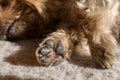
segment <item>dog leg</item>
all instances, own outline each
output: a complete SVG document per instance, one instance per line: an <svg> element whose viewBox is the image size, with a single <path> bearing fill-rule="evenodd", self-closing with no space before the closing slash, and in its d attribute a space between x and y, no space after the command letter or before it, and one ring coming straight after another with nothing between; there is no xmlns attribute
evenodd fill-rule
<svg viewBox="0 0 120 80"><path fill-rule="evenodd" d="M115 56L116 48L116 41L114 37L109 33L104 33L104 30L103 32L93 31L91 33L87 34L86 33L88 41L92 57L96 65L96 67L101 68L110 68L114 62L115 58L116 54ZM99 35L97 34L100 33ZM95 37L96 35L96 39Z"/></svg>
<svg viewBox="0 0 120 80"><path fill-rule="evenodd" d="M41 65L48 66L52 66L60 64L62 62L68 58L69 58L70 54L71 54L69 50L70 49L69 40L69 35L68 35L64 32L66 31L60 30L57 31L52 33L47 36L49 37L47 37L40 43L38 49L37 47L36 54L37 60Z"/></svg>

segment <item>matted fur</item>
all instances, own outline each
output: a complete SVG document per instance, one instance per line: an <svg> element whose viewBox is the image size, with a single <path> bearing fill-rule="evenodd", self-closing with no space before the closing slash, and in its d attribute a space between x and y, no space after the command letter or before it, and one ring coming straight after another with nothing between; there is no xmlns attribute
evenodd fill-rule
<svg viewBox="0 0 120 80"><path fill-rule="evenodd" d="M28 37L26 38L37 37L41 37L41 35L50 33L43 41L40 45L44 45L43 44L47 39L51 39L56 43L60 40L62 41L64 49L67 54L64 58L63 60L64 60L70 57L70 55L74 52L76 52L80 54L84 53L82 49L84 48L84 46L88 44L91 52L91 54L96 65L99 67L105 68L109 68L113 63L115 59L115 54L117 41L116 37L120 36L119 35L119 6L119 1L117 0L63 0L65 1L59 0L10 0L12 1L5 0L7 1L0 0L1 7L0 14L0 27L1 39L8 39L13 40L17 38L18 39ZM39 55L37 53L37 59ZM39 49L37 49L36 54L38 50Z"/></svg>

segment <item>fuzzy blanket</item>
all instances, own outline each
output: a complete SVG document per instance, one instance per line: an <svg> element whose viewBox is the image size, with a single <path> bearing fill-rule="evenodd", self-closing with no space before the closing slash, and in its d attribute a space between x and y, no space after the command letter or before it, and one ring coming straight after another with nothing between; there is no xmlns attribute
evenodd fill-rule
<svg viewBox="0 0 120 80"><path fill-rule="evenodd" d="M39 41L40 43L40 40L23 40L25 41L12 42L4 41L0 41L0 80L120 80L120 51L118 48L117 55L117 59L115 63L112 67L113 68L107 69L97 69L95 68L92 60L90 56L91 55L80 55L82 56L77 55L73 55L73 57L68 61L64 62L61 64L57 66L49 67L43 67L38 64L36 60L34 52L38 44Z"/></svg>

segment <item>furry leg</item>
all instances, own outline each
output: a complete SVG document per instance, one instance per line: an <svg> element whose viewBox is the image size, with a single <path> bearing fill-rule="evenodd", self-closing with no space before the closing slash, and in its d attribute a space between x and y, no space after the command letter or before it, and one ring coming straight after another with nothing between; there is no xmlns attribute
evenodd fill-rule
<svg viewBox="0 0 120 80"><path fill-rule="evenodd" d="M114 37L109 33L105 33L104 32L100 33L100 35L92 34L91 33L87 34L87 37L91 53L93 59L95 63L98 68L110 68L112 65L115 59L116 54L115 56L116 48L116 41ZM97 37L99 38L95 38L95 36ZM91 32L94 33L96 32Z"/></svg>

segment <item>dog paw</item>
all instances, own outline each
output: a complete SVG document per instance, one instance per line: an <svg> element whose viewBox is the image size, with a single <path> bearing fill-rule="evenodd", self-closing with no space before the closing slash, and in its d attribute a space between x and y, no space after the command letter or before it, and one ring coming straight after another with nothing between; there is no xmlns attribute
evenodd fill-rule
<svg viewBox="0 0 120 80"><path fill-rule="evenodd" d="M99 60L96 62L95 63L96 67L102 69L107 69L111 68L114 62L114 59L106 60L101 60L103 59Z"/></svg>
<svg viewBox="0 0 120 80"><path fill-rule="evenodd" d="M96 68L105 69L109 69L113 64L114 63L104 62L99 63L101 64L96 64Z"/></svg>
<svg viewBox="0 0 120 80"><path fill-rule="evenodd" d="M46 39L48 40L42 41L44 42L40 44L36 51L36 56L37 60L41 65L46 66L54 66L59 64L66 59L67 55L67 52L65 50L61 40L55 41L51 39Z"/></svg>

